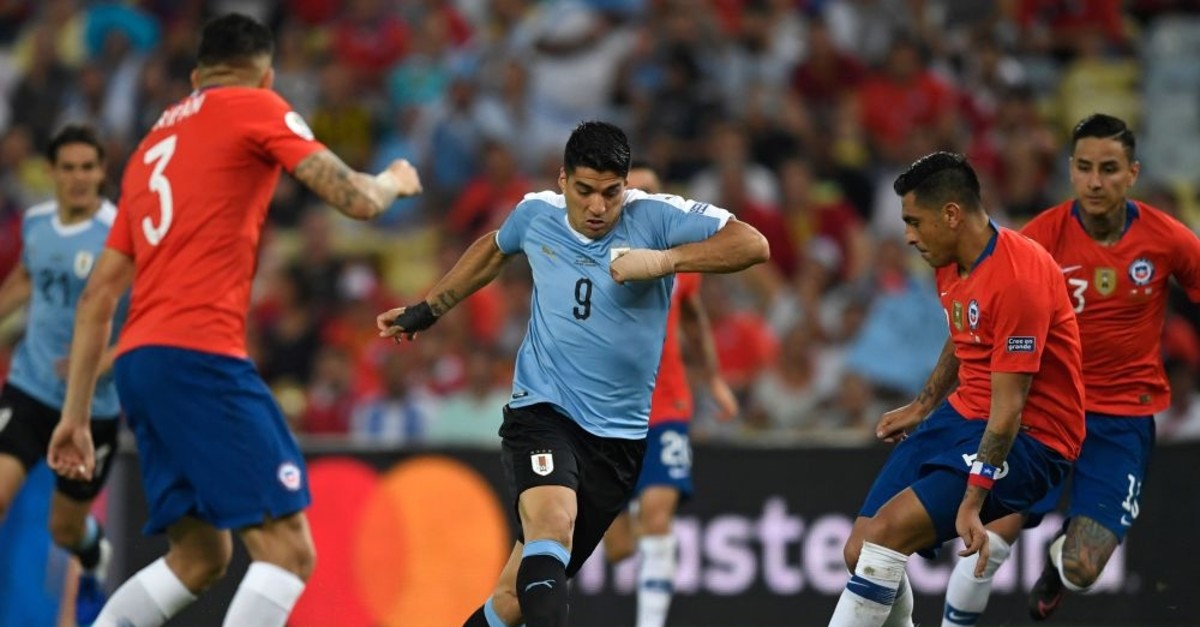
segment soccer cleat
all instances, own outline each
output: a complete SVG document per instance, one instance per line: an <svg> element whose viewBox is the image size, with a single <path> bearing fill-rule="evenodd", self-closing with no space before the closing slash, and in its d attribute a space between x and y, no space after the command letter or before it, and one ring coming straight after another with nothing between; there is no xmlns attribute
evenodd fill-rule
<svg viewBox="0 0 1200 627"><path fill-rule="evenodd" d="M1043 621L1048 619L1055 611L1060 604L1064 596L1064 586L1057 568L1052 559L1048 557L1042 572L1031 591L1029 601L1029 610L1031 618L1036 621ZM1064 536L1060 535L1056 542L1061 543Z"/></svg>
<svg viewBox="0 0 1200 627"><path fill-rule="evenodd" d="M81 627L85 627L92 624L98 616L107 600L104 582L113 552L111 544L106 538L101 538L99 561L94 569L83 571L80 576L76 601L76 623Z"/></svg>

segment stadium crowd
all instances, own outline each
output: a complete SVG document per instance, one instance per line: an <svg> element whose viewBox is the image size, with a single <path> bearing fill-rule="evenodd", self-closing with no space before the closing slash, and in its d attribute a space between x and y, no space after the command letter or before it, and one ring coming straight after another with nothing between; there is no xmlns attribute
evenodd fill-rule
<svg viewBox="0 0 1200 627"><path fill-rule="evenodd" d="M116 2L48 0L0 3L0 275L19 258L21 212L52 193L42 150L53 132L67 122L90 122L100 130L108 146L109 196L116 199L125 159L165 106L187 95L199 27L207 17L235 9L262 19L277 32L276 86L324 142L357 169L377 172L397 157L417 164L426 193L397 203L378 221L364 225L337 218L286 176L275 193L250 320L252 355L299 434L350 438L385 447L464 443L496 447L501 406L508 400L512 360L528 318L531 279L522 261L417 342L399 347L376 338L374 313L421 296L472 241L494 229L525 193L555 187L563 142L578 120L605 119L628 130L636 159L654 166L671 192L724 207L768 236L772 263L737 276L707 276L702 287L724 375L743 402L743 416L720 424L702 398L694 436L749 442L868 444L880 412L915 395L938 356L945 332L929 270L905 248L899 207L890 183L914 158L940 148L967 153L983 180L985 207L1003 225L1016 226L1068 196L1066 139L1074 122L1097 110L1124 118L1138 133L1143 172L1134 194L1199 229L1200 70L1186 64L1200 54L1200 2L1159 0L586 0L151 0ZM1174 297L1163 346L1175 400L1158 424L1162 441L1200 437L1200 309ZM0 330L0 364L5 364L20 324L12 321Z"/></svg>

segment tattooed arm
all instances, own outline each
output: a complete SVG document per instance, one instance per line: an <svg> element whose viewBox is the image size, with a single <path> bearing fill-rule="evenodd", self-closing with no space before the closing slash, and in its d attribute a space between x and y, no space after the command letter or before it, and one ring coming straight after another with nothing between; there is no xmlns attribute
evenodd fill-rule
<svg viewBox="0 0 1200 627"><path fill-rule="evenodd" d="M959 362L955 353L954 344L952 338L947 338L937 362L921 391L913 402L925 416L934 410L950 393L957 385L958 380Z"/></svg>
<svg viewBox="0 0 1200 627"><path fill-rule="evenodd" d="M911 402L903 407L885 413L878 425L876 431L877 437L887 442L894 442L903 438L944 400L957 385L958 379L959 361L956 356L953 340L948 337L941 354L934 368L918 396Z"/></svg>
<svg viewBox="0 0 1200 627"><path fill-rule="evenodd" d="M470 295L495 279L511 257L502 253L496 241L496 232L492 231L476 240L464 253L450 271L436 283L425 299L435 316L441 316Z"/></svg>
<svg viewBox="0 0 1200 627"><path fill-rule="evenodd" d="M1020 418L1032 380L1033 374L993 372L991 376L992 393L990 415L976 455L976 461L998 468L1002 468L1020 428ZM980 512L989 492L986 488L968 484L956 520L956 529L966 545L959 555L966 556L979 552L975 573L976 577L982 576L989 554L988 537L980 518Z"/></svg>
<svg viewBox="0 0 1200 627"><path fill-rule="evenodd" d="M393 161L386 170L375 176L355 171L329 150L321 150L303 159L295 168L293 176L329 204L348 217L359 220L371 219L386 210L396 198L410 196L420 193L421 186L417 172L406 160Z"/></svg>

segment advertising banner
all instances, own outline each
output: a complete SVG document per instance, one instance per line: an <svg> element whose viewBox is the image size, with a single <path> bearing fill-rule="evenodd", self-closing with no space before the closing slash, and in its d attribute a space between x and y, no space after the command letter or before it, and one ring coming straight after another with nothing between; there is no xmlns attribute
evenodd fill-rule
<svg viewBox="0 0 1200 627"><path fill-rule="evenodd" d="M511 513L496 451L456 450L410 452L310 451L308 472L315 499L309 514L318 550L318 567L290 622L294 627L451 626L460 624L489 595L498 572L512 548ZM695 453L696 498L682 507L676 525L680 555L671 625L741 627L825 625L847 578L841 551L856 512L889 449L753 449L700 446ZM1193 486L1200 445L1159 447L1141 495L1140 516L1092 594L1067 599L1055 622L1064 625L1200 625L1200 580L1191 533L1200 517L1200 494ZM605 564L598 551L573 581L570 624L580 627L612 627L633 624L636 569L633 559L616 566ZM995 592L982 624L1028 624L1025 599L1045 564L1045 548L1062 522L1052 515L1039 528L1027 531L995 579ZM145 516L132 455L125 457L113 489L121 492L123 534L117 534L124 577L161 554L163 543L135 535ZM959 545L951 543L932 561L914 556L907 567L916 596L917 624L941 622L942 597ZM229 578L182 616L180 624L218 624L247 559L240 551Z"/></svg>

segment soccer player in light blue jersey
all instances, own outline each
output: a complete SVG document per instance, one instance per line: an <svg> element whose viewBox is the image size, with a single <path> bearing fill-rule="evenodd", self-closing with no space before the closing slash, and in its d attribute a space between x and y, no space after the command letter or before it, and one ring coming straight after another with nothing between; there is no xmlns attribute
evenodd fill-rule
<svg viewBox="0 0 1200 627"><path fill-rule="evenodd" d="M30 472L44 456L64 400L66 364L73 331L76 304L105 241L116 212L115 206L100 195L105 175L103 147L91 127L66 126L52 139L47 152L55 188L55 199L30 208L24 215L22 226L23 249L20 261L0 287L0 320L28 303L25 333L13 356L9 377L0 395L0 519L4 516ZM54 542L78 557L82 568L76 611L78 623L91 624L104 602L102 583L112 550L98 522L88 513L108 474L117 444L119 406L112 377L107 373L100 381L93 402L92 438L96 444L96 469L90 481L81 481L58 477L50 511L49 526ZM108 353L104 372L110 372L112 353Z"/></svg>
<svg viewBox="0 0 1200 627"><path fill-rule="evenodd" d="M526 624L530 627L560 627L567 624L567 580L577 572L632 495L644 456L652 392L664 339L673 278L675 272L735 272L769 259L764 236L719 208L669 195L653 195L626 188L631 154L622 130L605 122L584 122L576 128L566 144L559 191L528 194L498 230L476 241L420 303L382 313L376 320L382 337L410 339L495 277L514 254L525 254L532 270L534 287L529 327L517 357L512 395L501 424L502 461L519 521L519 538L492 596L465 622L465 627Z"/></svg>

